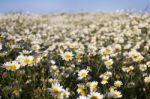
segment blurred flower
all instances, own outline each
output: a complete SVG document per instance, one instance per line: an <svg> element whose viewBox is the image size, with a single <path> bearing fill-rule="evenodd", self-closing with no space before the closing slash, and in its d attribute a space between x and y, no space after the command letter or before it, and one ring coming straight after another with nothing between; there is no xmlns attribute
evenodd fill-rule
<svg viewBox="0 0 150 99"><path fill-rule="evenodd" d="M80 96L76 99L89 99L85 96Z"/></svg>
<svg viewBox="0 0 150 99"><path fill-rule="evenodd" d="M0 50L2 50L2 43L0 43Z"/></svg>
<svg viewBox="0 0 150 99"><path fill-rule="evenodd" d="M92 92L88 95L88 99L103 99L105 97L103 95L97 92Z"/></svg>
<svg viewBox="0 0 150 99"><path fill-rule="evenodd" d="M72 52L66 52L61 55L64 60L68 61L73 59L73 55Z"/></svg>
<svg viewBox="0 0 150 99"><path fill-rule="evenodd" d="M62 93L63 91L64 93L64 90L62 86L59 85L61 84L52 84L52 87L50 89L51 94L54 95L58 95Z"/></svg>
<svg viewBox="0 0 150 99"><path fill-rule="evenodd" d="M145 83L150 83L150 75L144 78Z"/></svg>
<svg viewBox="0 0 150 99"><path fill-rule="evenodd" d="M121 92L120 92L116 90L111 90L110 92L110 96L114 98L121 98L122 96Z"/></svg>
<svg viewBox="0 0 150 99"><path fill-rule="evenodd" d="M114 86L117 87L121 87L123 85L121 81L118 80L114 82Z"/></svg>
<svg viewBox="0 0 150 99"><path fill-rule="evenodd" d="M88 71L84 69L83 69L79 71L78 74L78 79L82 79L86 77L87 77L89 71Z"/></svg>
<svg viewBox="0 0 150 99"><path fill-rule="evenodd" d="M11 61L13 62L8 62L4 63L3 67L8 70L14 71L20 68L20 64L16 61Z"/></svg>

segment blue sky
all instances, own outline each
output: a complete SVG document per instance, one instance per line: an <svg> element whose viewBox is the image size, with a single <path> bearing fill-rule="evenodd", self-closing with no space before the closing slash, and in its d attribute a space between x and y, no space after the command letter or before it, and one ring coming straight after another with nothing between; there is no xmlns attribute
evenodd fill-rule
<svg viewBox="0 0 150 99"><path fill-rule="evenodd" d="M113 11L125 9L133 9L137 11L143 10L147 7L148 9L146 10L150 12L150 0L0 0L0 13L7 12L11 12L11 11L15 12L20 11L25 12L27 11L35 13L40 13L57 12L63 12L61 11L70 12L87 11Z"/></svg>

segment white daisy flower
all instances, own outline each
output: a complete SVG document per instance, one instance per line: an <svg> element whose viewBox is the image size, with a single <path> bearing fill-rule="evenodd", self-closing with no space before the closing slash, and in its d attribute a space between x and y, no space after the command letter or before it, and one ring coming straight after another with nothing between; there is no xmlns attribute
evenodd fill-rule
<svg viewBox="0 0 150 99"><path fill-rule="evenodd" d="M110 94L111 97L116 98L121 98L122 96L121 92L117 91L118 90L111 89Z"/></svg>
<svg viewBox="0 0 150 99"><path fill-rule="evenodd" d="M59 85L61 84L52 84L52 87L50 89L51 94L54 95L58 95L62 93L63 91L64 93L64 90L62 86Z"/></svg>
<svg viewBox="0 0 150 99"><path fill-rule="evenodd" d="M86 77L87 77L89 71L88 71L84 69L83 69L79 71L78 74L78 79L82 79Z"/></svg>
<svg viewBox="0 0 150 99"><path fill-rule="evenodd" d="M63 59L63 60L68 61L73 59L73 53L71 52L66 52L62 54L61 55Z"/></svg>
<svg viewBox="0 0 150 99"><path fill-rule="evenodd" d="M4 63L4 66L3 67L8 70L14 71L20 68L20 64L16 61L11 61L13 62L8 62Z"/></svg>
<svg viewBox="0 0 150 99"><path fill-rule="evenodd" d="M88 98L86 99L103 99L104 97L105 96L97 92L92 92L87 96Z"/></svg>
<svg viewBox="0 0 150 99"><path fill-rule="evenodd" d="M146 83L150 83L150 74L149 76L144 78L144 82Z"/></svg>

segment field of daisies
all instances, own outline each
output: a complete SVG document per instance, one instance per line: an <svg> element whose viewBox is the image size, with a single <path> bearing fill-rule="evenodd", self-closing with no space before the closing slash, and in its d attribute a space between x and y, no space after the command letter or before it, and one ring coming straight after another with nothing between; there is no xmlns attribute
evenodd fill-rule
<svg viewBox="0 0 150 99"><path fill-rule="evenodd" d="M116 12L114 13L76 13L72 14L66 13L59 13L42 15L18 13L4 14L0 14L0 99L112 99L116 98L125 99L150 99L150 15L146 13L117 12Z"/></svg>

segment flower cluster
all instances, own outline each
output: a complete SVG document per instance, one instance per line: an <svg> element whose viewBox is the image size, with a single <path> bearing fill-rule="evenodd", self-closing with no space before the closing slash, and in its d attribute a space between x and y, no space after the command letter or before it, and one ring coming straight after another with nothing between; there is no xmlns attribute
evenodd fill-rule
<svg viewBox="0 0 150 99"><path fill-rule="evenodd" d="M63 13L59 13L43 15L17 13L7 14L1 14L0 17L0 96L3 99L109 99L113 98L132 99L150 99L150 15L146 13L140 14L129 12L103 13L96 13L77 13L73 14Z"/></svg>

